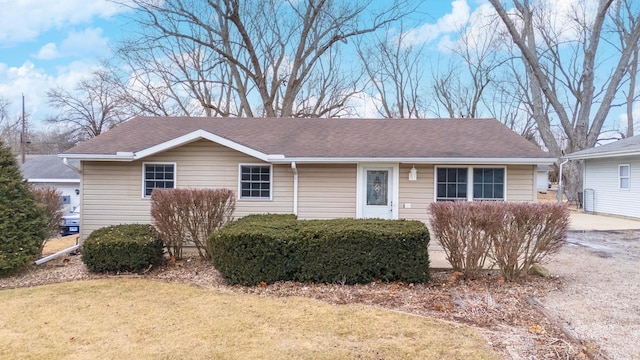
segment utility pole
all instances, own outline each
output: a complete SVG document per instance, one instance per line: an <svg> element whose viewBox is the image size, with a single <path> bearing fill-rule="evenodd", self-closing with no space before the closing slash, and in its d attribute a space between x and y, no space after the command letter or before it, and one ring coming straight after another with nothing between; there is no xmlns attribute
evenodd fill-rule
<svg viewBox="0 0 640 360"><path fill-rule="evenodd" d="M25 110L25 101L24 94L22 94L22 125L20 139L20 143L21 163L24 164L25 162L25 146L26 138L25 133L26 129Z"/></svg>

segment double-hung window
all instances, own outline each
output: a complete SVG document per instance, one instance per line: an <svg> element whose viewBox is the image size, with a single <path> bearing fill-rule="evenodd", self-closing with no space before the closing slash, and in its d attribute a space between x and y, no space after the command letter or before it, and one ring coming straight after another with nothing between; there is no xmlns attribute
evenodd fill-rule
<svg viewBox="0 0 640 360"><path fill-rule="evenodd" d="M504 200L504 168L473 168L473 200Z"/></svg>
<svg viewBox="0 0 640 360"><path fill-rule="evenodd" d="M444 201L467 200L467 192L468 184L467 180L468 176L468 168L464 167L465 168L437 168L437 192L436 199L439 201Z"/></svg>
<svg viewBox="0 0 640 360"><path fill-rule="evenodd" d="M436 201L455 201L460 200L464 201L505 200L505 168L464 167L440 167L436 169Z"/></svg>
<svg viewBox="0 0 640 360"><path fill-rule="evenodd" d="M627 190L629 189L630 173L630 165L625 164L623 165L619 165L619 189Z"/></svg>
<svg viewBox="0 0 640 360"><path fill-rule="evenodd" d="M240 199L271 199L272 171L271 165L262 165L240 164Z"/></svg>
<svg viewBox="0 0 640 360"><path fill-rule="evenodd" d="M176 180L176 165L173 163L145 163L143 166L143 197L149 197L155 188L160 188L164 189L169 188L175 188Z"/></svg>

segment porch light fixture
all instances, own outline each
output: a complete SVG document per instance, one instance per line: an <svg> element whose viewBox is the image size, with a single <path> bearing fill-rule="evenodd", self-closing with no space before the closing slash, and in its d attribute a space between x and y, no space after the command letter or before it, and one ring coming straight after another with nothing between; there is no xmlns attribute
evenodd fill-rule
<svg viewBox="0 0 640 360"><path fill-rule="evenodd" d="M408 180L411 181L417 181L417 170L414 165L412 167L409 172L409 175Z"/></svg>

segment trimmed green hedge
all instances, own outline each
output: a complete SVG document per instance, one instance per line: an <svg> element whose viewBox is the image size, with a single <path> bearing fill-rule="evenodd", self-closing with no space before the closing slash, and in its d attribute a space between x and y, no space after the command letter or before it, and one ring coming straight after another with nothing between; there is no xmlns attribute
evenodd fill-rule
<svg viewBox="0 0 640 360"><path fill-rule="evenodd" d="M298 220L292 215L250 215L230 224L208 239L214 265L230 284L254 285L262 282L271 283L284 280L350 284L371 282L376 280L387 281L426 282L429 278L428 250L429 234L425 225L419 221L352 219L317 220Z"/></svg>
<svg viewBox="0 0 640 360"><path fill-rule="evenodd" d="M82 244L82 260L91 272L106 272L139 271L147 268L151 265L157 265L163 259L163 244L156 231L151 225L137 224L126 224L106 227L93 231Z"/></svg>

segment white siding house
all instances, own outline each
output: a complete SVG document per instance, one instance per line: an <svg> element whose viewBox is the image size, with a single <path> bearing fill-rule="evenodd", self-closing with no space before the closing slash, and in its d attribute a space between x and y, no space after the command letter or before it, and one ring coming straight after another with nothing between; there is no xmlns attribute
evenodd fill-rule
<svg viewBox="0 0 640 360"><path fill-rule="evenodd" d="M603 214L608 214L627 217L640 218L640 135L612 143L570 154L566 158L572 160L584 160L583 182L584 204L585 211Z"/></svg>
<svg viewBox="0 0 640 360"><path fill-rule="evenodd" d="M27 155L25 163L21 165L21 171L24 179L35 187L53 187L60 191L64 207L63 209L65 214L69 213L80 205L80 174L64 164L62 159L55 155ZM79 166L79 162L75 161L75 166Z"/></svg>

